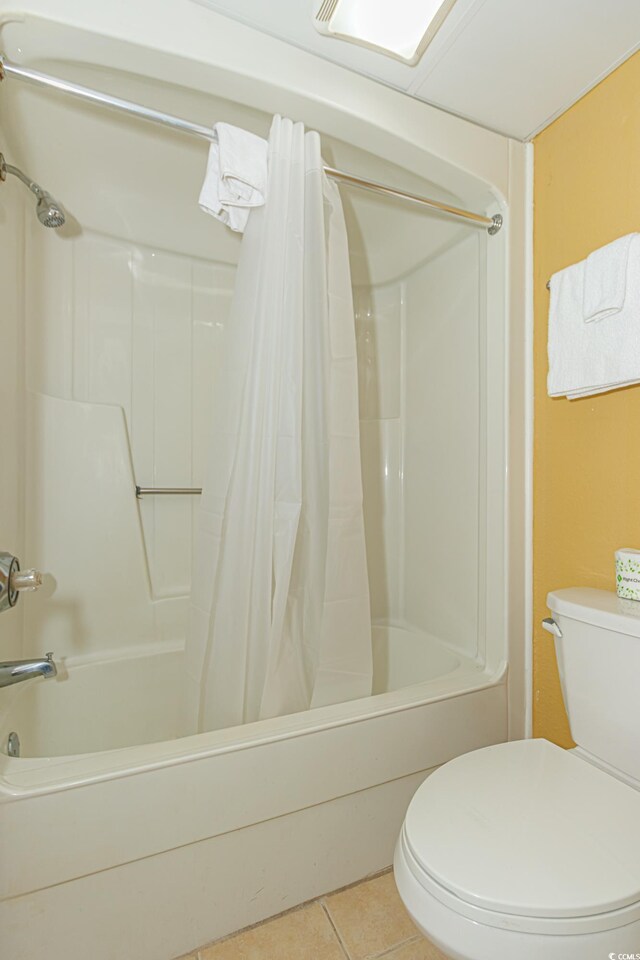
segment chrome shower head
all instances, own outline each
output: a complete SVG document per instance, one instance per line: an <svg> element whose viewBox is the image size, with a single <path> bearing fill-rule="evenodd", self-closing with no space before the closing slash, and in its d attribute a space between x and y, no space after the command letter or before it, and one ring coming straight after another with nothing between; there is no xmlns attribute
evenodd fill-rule
<svg viewBox="0 0 640 960"><path fill-rule="evenodd" d="M36 211L38 219L45 227L53 228L57 228L61 226L65 223L65 215L61 207L51 196L48 192L42 191L38 199L36 207Z"/></svg>
<svg viewBox="0 0 640 960"><path fill-rule="evenodd" d="M14 175L24 183L37 199L36 212L39 222L47 227L54 228L61 227L65 222L65 214L63 208L53 199L49 193L28 177L18 168L5 162L4 156L0 152L0 181L6 180L6 173Z"/></svg>

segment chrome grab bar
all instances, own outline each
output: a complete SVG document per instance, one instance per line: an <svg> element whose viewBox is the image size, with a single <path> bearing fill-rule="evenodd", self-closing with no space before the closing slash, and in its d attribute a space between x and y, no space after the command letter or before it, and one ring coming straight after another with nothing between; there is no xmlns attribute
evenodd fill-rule
<svg viewBox="0 0 640 960"><path fill-rule="evenodd" d="M136 484L135 491L136 498L140 499L144 496L149 495L200 495L202 492L202 488L172 487L157 488L151 487L142 487Z"/></svg>

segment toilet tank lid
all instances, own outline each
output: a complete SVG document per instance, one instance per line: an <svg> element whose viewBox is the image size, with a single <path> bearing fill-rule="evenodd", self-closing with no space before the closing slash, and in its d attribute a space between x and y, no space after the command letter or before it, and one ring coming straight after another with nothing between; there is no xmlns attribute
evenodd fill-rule
<svg viewBox="0 0 640 960"><path fill-rule="evenodd" d="M640 638L640 601L620 599L615 592L591 588L575 587L550 592L547 597L547 606L555 614L617 632Z"/></svg>

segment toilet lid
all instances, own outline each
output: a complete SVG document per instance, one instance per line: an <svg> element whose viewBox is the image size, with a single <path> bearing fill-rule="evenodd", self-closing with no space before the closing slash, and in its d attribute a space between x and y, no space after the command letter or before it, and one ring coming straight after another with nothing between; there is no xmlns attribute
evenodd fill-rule
<svg viewBox="0 0 640 960"><path fill-rule="evenodd" d="M640 792L547 741L539 739L513 742L481 749L455 759L436 770L419 789L410 804L405 821L405 839L419 866L442 886L466 902L495 912L543 918L591 916L640 902Z"/></svg>

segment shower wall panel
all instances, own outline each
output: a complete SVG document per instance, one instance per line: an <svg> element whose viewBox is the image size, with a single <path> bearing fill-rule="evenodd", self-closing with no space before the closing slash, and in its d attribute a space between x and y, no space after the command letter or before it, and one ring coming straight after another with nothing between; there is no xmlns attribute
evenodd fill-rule
<svg viewBox="0 0 640 960"><path fill-rule="evenodd" d="M97 654L156 641L181 642L185 631L196 496L134 498L134 486L201 486L203 459L236 268L87 231L64 238L27 221L26 346L30 418L27 440L24 558L52 574L46 589L24 604L29 653L51 648L58 654ZM465 233L465 239L404 277L383 285L356 288L354 295L358 356L365 524L373 620L411 626L473 655L477 648L479 589L481 382L479 235Z"/></svg>
<svg viewBox="0 0 640 960"><path fill-rule="evenodd" d="M481 267L482 237L465 229L456 242L403 277L384 285L357 288L355 299L358 354L365 525L373 621L396 625L430 635L473 657L478 653L482 533L484 408L482 370L484 361Z"/></svg>
<svg viewBox="0 0 640 960"><path fill-rule="evenodd" d="M29 562L41 565L56 578L49 591L29 604L32 645L50 644L57 654L89 654L154 640L181 640L184 635L190 579L192 531L197 496L135 498L134 486L201 486L205 440L212 411L213 393L236 268L85 232L73 238L47 234L36 224L29 234L28 265L40 282L27 283L28 389L34 397L28 447L30 469L26 509Z"/></svg>
<svg viewBox="0 0 640 960"><path fill-rule="evenodd" d="M466 238L411 274L404 282L405 310L403 444L404 618L411 624L473 657L477 652L479 626L481 525L483 521L482 435L484 430L483 345L483 321L480 261L484 236L467 233Z"/></svg>
<svg viewBox="0 0 640 960"><path fill-rule="evenodd" d="M0 261L1 318L2 342L0 352L0 403L2 411L2 448L0 458L0 488L5 509L0 512L0 550L18 555L24 568L31 565L30 558L24 553L23 492L22 479L24 467L24 405L22 398L24 377L22 281L24 261L24 198L9 180L0 190L0 228L2 232L2 255ZM2 659L20 657L22 649L22 629L23 603L2 614Z"/></svg>
<svg viewBox="0 0 640 960"><path fill-rule="evenodd" d="M376 287L357 287L354 298L358 359L361 445L365 528L372 617L375 622L397 621L400 616L401 531L401 402L402 380L401 355L402 333L402 289L399 283Z"/></svg>

